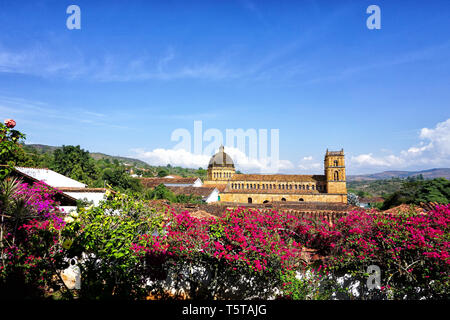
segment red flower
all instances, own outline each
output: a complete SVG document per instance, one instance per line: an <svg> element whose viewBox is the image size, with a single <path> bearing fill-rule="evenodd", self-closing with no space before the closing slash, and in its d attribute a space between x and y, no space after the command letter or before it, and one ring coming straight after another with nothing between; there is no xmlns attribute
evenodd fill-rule
<svg viewBox="0 0 450 320"><path fill-rule="evenodd" d="M14 128L16 126L16 122L12 119L6 119L4 122L7 127L10 128Z"/></svg>

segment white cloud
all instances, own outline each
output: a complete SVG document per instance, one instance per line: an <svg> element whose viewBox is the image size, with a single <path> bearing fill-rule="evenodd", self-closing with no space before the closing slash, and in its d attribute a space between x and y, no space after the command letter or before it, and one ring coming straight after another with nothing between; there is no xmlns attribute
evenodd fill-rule
<svg viewBox="0 0 450 320"><path fill-rule="evenodd" d="M298 168L306 173L316 173L319 171L318 170L322 169L322 164L317 162L314 162L314 160L313 156L307 156L303 157L301 162L298 164L297 168Z"/></svg>
<svg viewBox="0 0 450 320"><path fill-rule="evenodd" d="M169 48L166 54L157 59L147 54L136 56L125 56L107 53L94 57L88 56L79 50L75 50L69 54L48 50L41 46L29 47L20 51L5 48L0 43L0 73L24 74L47 78L54 78L77 79L82 78L102 82L119 82L153 80L199 79L218 80L229 78L235 78L237 75L235 71L231 70L223 59L218 58L211 61L196 63L177 60L174 49Z"/></svg>
<svg viewBox="0 0 450 320"><path fill-rule="evenodd" d="M437 126L433 129L424 128L421 130L420 137L422 139L431 141L427 147L429 149L433 149L438 154L442 156L450 156L450 118L445 121L437 124Z"/></svg>
<svg viewBox="0 0 450 320"><path fill-rule="evenodd" d="M164 166L170 164L173 166L178 166L192 168L196 168L201 167L205 168L208 164L210 157L206 155L200 155L194 154L183 149L168 149L158 148L151 151L146 151L142 149L134 149L132 150L136 155L137 158L142 160L146 162L151 165Z"/></svg>
<svg viewBox="0 0 450 320"><path fill-rule="evenodd" d="M350 158L349 165L353 167L368 169L404 169L423 168L424 166L433 167L443 167L450 166L450 118L445 121L439 123L433 128L422 128L418 137L419 140L417 144L401 151L398 155L392 154L381 156L374 156L373 153L356 155Z"/></svg>
<svg viewBox="0 0 450 320"><path fill-rule="evenodd" d="M142 149L133 149L132 152L136 153L133 156L146 162L151 165L165 165L170 164L173 166L178 166L190 168L199 168L197 167L207 168L211 155L197 154L192 153L183 149L165 149L160 148L150 151L146 151ZM236 169L246 173L276 173L280 171L288 171L294 168L293 164L288 160L278 160L278 168L271 165L270 158L264 159L254 159L249 157L242 151L236 148L226 147L226 153L230 155L235 165Z"/></svg>
<svg viewBox="0 0 450 320"><path fill-rule="evenodd" d="M382 166L389 167L403 164L403 160L397 156L391 155L379 157L374 157L372 153L368 153L370 154L361 154L357 156L353 156L351 159L352 164L360 165L377 166Z"/></svg>

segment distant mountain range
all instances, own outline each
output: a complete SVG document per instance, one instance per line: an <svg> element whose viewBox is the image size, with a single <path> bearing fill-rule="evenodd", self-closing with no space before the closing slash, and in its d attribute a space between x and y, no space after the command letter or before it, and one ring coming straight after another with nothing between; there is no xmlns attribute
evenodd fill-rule
<svg viewBox="0 0 450 320"><path fill-rule="evenodd" d="M450 168L436 168L432 169L418 171L385 171L377 173L372 174L358 175L347 175L347 181L362 181L379 180L395 178L406 178L415 176L422 175L424 179L431 179L438 178L442 177L450 180Z"/></svg>
<svg viewBox="0 0 450 320"><path fill-rule="evenodd" d="M89 152L90 156L96 160L103 159L107 159L111 160L111 161L115 159L124 164L129 164L133 165L137 167L149 167L149 165L143 161L138 159L131 158L118 156L113 156L101 153L93 153ZM55 149L59 149L62 147L53 146L38 144L26 144L26 147L29 147L34 149L41 153L52 153Z"/></svg>

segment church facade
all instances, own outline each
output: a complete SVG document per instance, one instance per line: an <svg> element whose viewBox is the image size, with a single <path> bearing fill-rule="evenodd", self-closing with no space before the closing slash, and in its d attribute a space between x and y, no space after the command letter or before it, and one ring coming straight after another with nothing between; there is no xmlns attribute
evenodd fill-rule
<svg viewBox="0 0 450 320"><path fill-rule="evenodd" d="M218 153L212 156L207 169L207 178L204 182L205 185L211 184L223 186L219 196L221 202L244 203L267 203L276 201L303 202L324 202L347 203L347 193L344 151L326 151L324 162L324 175L302 175L268 174L236 174L234 164L230 156L224 152L224 147L221 146Z"/></svg>

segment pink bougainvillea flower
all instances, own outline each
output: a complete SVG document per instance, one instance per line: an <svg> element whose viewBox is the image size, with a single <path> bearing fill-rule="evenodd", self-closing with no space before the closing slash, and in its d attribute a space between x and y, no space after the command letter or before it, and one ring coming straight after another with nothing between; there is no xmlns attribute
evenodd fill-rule
<svg viewBox="0 0 450 320"><path fill-rule="evenodd" d="M10 128L14 128L16 126L16 122L12 119L6 119L4 122L7 127Z"/></svg>

